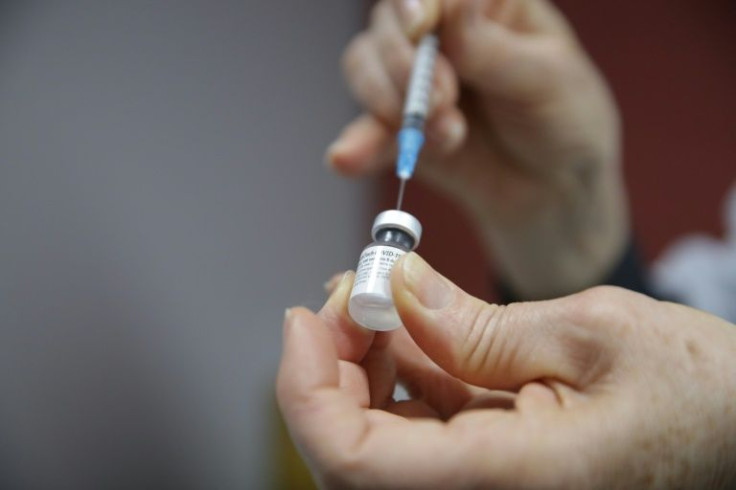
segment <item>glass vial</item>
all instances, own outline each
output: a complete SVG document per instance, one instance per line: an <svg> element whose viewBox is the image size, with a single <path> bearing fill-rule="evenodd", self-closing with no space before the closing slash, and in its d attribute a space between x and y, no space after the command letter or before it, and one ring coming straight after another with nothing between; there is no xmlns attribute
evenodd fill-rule
<svg viewBox="0 0 736 490"><path fill-rule="evenodd" d="M390 283L390 273L395 263L400 257L416 248L421 238L422 228L418 220L408 213L397 210L389 210L381 213L376 217L372 229L373 242L362 251L358 264L354 284L349 301L348 310L351 317L355 322L369 329L380 331L392 330L401 326L401 321L394 306Z"/></svg>

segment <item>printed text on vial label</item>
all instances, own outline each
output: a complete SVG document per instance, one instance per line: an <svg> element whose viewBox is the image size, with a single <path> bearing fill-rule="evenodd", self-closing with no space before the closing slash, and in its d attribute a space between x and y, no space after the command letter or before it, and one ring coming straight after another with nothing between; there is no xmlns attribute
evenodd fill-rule
<svg viewBox="0 0 736 490"><path fill-rule="evenodd" d="M401 250L393 247L375 246L367 249L362 253L358 264L355 281L355 286L360 286L370 280L389 281L392 268L396 261L406 253Z"/></svg>

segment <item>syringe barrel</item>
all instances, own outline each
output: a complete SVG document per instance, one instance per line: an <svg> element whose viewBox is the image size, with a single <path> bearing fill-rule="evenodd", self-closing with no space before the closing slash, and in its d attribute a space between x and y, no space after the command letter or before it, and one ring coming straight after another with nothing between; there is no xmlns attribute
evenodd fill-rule
<svg viewBox="0 0 736 490"><path fill-rule="evenodd" d="M439 41L436 35L432 34L428 34L423 37L418 46L411 77L407 93L404 114L405 124L408 118L423 123L427 116L429 108L429 98L433 82L434 74L434 68L438 47Z"/></svg>

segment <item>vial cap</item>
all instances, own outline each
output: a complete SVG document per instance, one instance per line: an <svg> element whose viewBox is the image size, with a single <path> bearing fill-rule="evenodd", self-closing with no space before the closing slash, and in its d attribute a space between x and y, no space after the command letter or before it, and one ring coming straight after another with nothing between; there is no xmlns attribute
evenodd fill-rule
<svg viewBox="0 0 736 490"><path fill-rule="evenodd" d="M389 210L381 212L375 219L372 229L372 237L375 240L379 231L386 229L397 229L403 231L413 238L414 242L414 248L418 247L422 233L422 227L417 218L410 214L399 210Z"/></svg>

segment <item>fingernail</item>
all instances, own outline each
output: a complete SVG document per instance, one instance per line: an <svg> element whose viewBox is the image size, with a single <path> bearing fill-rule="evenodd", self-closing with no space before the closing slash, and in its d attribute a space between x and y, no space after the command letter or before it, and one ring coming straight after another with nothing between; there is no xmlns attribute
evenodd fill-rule
<svg viewBox="0 0 736 490"><path fill-rule="evenodd" d="M351 152L350 144L350 140L342 136L328 146L325 155L325 164L329 167L336 167L338 159Z"/></svg>
<svg viewBox="0 0 736 490"><path fill-rule="evenodd" d="M343 275L339 274L337 274L332 276L329 280L324 283L323 286L324 289L328 294L332 292L337 286L342 279Z"/></svg>
<svg viewBox="0 0 736 490"><path fill-rule="evenodd" d="M456 116L447 115L441 117L430 125L427 135L431 140L433 145L445 152L451 152L458 148L462 143L465 137L467 130L464 120Z"/></svg>
<svg viewBox="0 0 736 490"><path fill-rule="evenodd" d="M323 287L328 294L331 294L338 290L346 281L350 276L352 271L348 271L336 274L324 283Z"/></svg>
<svg viewBox="0 0 736 490"><path fill-rule="evenodd" d="M405 283L410 292L415 296L424 307L433 310L439 310L449 305L452 300L455 292L449 282L435 271L416 253L409 253L403 261L402 268Z"/></svg>
<svg viewBox="0 0 736 490"><path fill-rule="evenodd" d="M465 135L466 128L463 121L455 117L447 117L442 123L442 127L441 131L443 136L443 141L442 146L448 150L456 148L460 145Z"/></svg>
<svg viewBox="0 0 736 490"><path fill-rule="evenodd" d="M424 21L425 12L422 4L422 0L402 0L398 3L400 16L405 32L410 35L414 34Z"/></svg>
<svg viewBox="0 0 736 490"><path fill-rule="evenodd" d="M284 334L285 334L292 324L293 318L292 308L286 308L284 313L283 330Z"/></svg>
<svg viewBox="0 0 736 490"><path fill-rule="evenodd" d="M325 166L330 167L334 167L335 163L336 154L340 153L341 149L341 140L337 140L329 145L325 153L324 162Z"/></svg>

